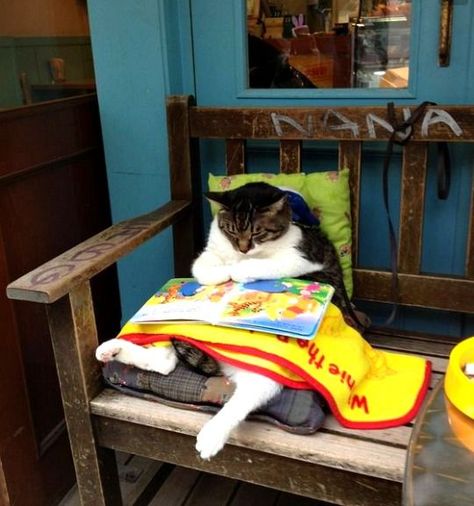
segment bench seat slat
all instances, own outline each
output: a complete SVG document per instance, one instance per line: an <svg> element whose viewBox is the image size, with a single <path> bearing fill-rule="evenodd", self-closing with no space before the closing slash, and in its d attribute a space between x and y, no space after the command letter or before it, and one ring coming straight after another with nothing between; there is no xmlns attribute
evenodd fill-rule
<svg viewBox="0 0 474 506"><path fill-rule="evenodd" d="M388 429L351 429L341 426L334 417L331 415L326 418L324 425L319 431L335 434L343 435L349 438L365 440L405 449L407 448L412 430L411 425L405 425Z"/></svg>
<svg viewBox="0 0 474 506"><path fill-rule="evenodd" d="M321 432L313 436L301 436L287 433L263 423L245 422L234 431L230 438L229 443L255 450L341 469L348 469L354 472L400 482L403 480L405 453L404 449L349 437L341 434L337 435ZM145 400L127 396L106 388L102 393L91 401L91 413L97 416L111 418L195 436L204 423L209 419L209 415L199 412L185 411ZM342 462L341 455L346 456Z"/></svg>

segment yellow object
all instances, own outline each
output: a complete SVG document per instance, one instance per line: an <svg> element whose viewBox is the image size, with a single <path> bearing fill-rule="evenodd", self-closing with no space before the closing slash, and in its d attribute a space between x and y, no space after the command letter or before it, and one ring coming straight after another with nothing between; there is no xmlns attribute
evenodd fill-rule
<svg viewBox="0 0 474 506"><path fill-rule="evenodd" d="M474 362L474 336L464 340L455 346L451 352L445 379L445 393L454 406L470 418L474 419L474 381L470 380L463 371L464 366L469 362Z"/></svg>
<svg viewBox="0 0 474 506"><path fill-rule="evenodd" d="M447 413L448 415L448 420L453 432L461 443L472 452L474 453L474 419L469 418L454 406L450 401L445 399Z"/></svg>
<svg viewBox="0 0 474 506"><path fill-rule="evenodd" d="M338 308L331 304L328 309L317 334L312 340L303 340L239 329L192 323L182 324L143 324L127 323L118 336L136 344L159 346L167 343L171 337L189 342L215 358L246 369L263 374L289 387L304 389L315 389L323 395L334 415L342 425L352 428L385 428L405 424L415 416L423 400L429 384L431 367L429 362L419 357L373 349L356 330L346 324Z"/></svg>

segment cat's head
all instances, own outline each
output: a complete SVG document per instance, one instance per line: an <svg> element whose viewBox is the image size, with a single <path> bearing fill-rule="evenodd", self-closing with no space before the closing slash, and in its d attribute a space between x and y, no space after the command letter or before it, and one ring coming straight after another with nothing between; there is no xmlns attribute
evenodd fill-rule
<svg viewBox="0 0 474 506"><path fill-rule="evenodd" d="M232 244L234 248L244 254L258 249L261 245L276 240L286 233L291 222L291 210L285 192L267 183L259 182L257 183L250 183L233 190L222 192L208 192L205 197L219 205L219 210L216 218L220 230Z"/></svg>

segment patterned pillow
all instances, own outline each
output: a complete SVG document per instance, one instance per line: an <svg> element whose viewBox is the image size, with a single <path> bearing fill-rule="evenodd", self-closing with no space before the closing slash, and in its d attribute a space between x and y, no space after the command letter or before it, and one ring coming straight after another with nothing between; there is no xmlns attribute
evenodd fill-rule
<svg viewBox="0 0 474 506"><path fill-rule="evenodd" d="M152 371L145 371L116 361L112 361L105 364L102 369L103 378L108 385L125 394L150 400L174 407L211 413L216 413L233 392L233 386L222 376L207 377L193 371L184 364L179 363L175 370L166 376ZM259 410L250 414L248 419L255 419L269 422L289 432L300 434L311 434L317 431L325 421L327 408L324 399L315 390L298 390L285 387L276 397Z"/></svg>
<svg viewBox="0 0 474 506"><path fill-rule="evenodd" d="M349 179L349 168L336 171L320 172L309 174L300 173L296 174L246 174L231 176L217 176L209 174L208 184L210 191L221 191L230 190L251 182L263 181L273 185L294 190L302 194L314 214L319 218L322 229L335 246L339 255L344 277L344 281L349 297L351 297L353 288L351 248L352 242ZM213 208L213 213L217 210Z"/></svg>

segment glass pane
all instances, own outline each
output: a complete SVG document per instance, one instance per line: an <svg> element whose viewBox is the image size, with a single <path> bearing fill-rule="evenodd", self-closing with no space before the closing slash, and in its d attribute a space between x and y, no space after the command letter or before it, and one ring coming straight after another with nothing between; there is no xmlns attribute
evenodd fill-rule
<svg viewBox="0 0 474 506"><path fill-rule="evenodd" d="M250 88L403 88L408 87L411 0L247 0L248 56L248 82Z"/></svg>
<svg viewBox="0 0 474 506"><path fill-rule="evenodd" d="M34 103L92 92L95 87L86 0L16 0L1 2L0 33L0 110Z"/></svg>

